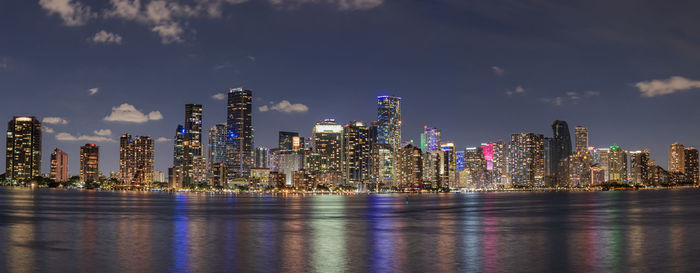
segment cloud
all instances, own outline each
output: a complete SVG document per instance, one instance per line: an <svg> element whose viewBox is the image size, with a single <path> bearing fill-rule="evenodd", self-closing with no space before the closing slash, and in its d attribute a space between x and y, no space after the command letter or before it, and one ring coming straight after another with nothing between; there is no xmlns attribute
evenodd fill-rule
<svg viewBox="0 0 700 273"><path fill-rule="evenodd" d="M514 94L523 94L525 93L525 89L521 86L519 85L513 90L507 90L506 93L508 96L512 96Z"/></svg>
<svg viewBox="0 0 700 273"><path fill-rule="evenodd" d="M497 66L492 66L491 69L494 73L495 75L499 76L503 76L505 72L506 71L502 68Z"/></svg>
<svg viewBox="0 0 700 273"><path fill-rule="evenodd" d="M212 95L212 98L218 100L224 100L226 99L226 95L223 93L219 93Z"/></svg>
<svg viewBox="0 0 700 273"><path fill-rule="evenodd" d="M55 131L54 129L47 126L42 126L42 131L49 134L54 133Z"/></svg>
<svg viewBox="0 0 700 273"><path fill-rule="evenodd" d="M99 43L110 43L121 44L122 40L122 36L119 35L114 33L108 32L104 30L100 30L102 31L97 32L91 39L92 42L96 44Z"/></svg>
<svg viewBox="0 0 700 273"><path fill-rule="evenodd" d="M0 57L0 70L6 70L10 68L9 62L8 58L3 56L4 57Z"/></svg>
<svg viewBox="0 0 700 273"><path fill-rule="evenodd" d="M154 141L159 142L168 142L173 140L165 137L160 137L158 138Z"/></svg>
<svg viewBox="0 0 700 273"><path fill-rule="evenodd" d="M255 62L256 61L256 57L252 56L249 55L249 56L246 57L252 62Z"/></svg>
<svg viewBox="0 0 700 273"><path fill-rule="evenodd" d="M650 97L661 96L675 93L679 91L683 91L692 89L696 89L700 88L700 81L696 80L692 80L679 76L673 76L669 78L664 80L654 80L638 82L633 85L638 88L641 93L641 97Z"/></svg>
<svg viewBox="0 0 700 273"><path fill-rule="evenodd" d="M55 138L60 141L79 141L100 142L116 142L116 141L110 138L104 136L92 135L81 135L77 137L72 135L72 134L64 132L63 132L56 134Z"/></svg>
<svg viewBox="0 0 700 273"><path fill-rule="evenodd" d="M557 106L560 106L566 103L567 101L575 104L579 103L583 99L585 99L601 95L599 91L592 90L588 90L581 94L577 92L566 92L564 96L559 96L552 98L542 98L539 100L545 103L550 103Z"/></svg>
<svg viewBox="0 0 700 273"><path fill-rule="evenodd" d="M309 4L324 3L329 4L335 7L340 10L365 10L375 8L383 4L384 0L324 0L326 1L318 0L269 0L270 3L274 5L280 7L291 8L296 8L304 4Z"/></svg>
<svg viewBox="0 0 700 273"><path fill-rule="evenodd" d="M57 125L64 125L68 123L68 121L62 118L58 117L45 117L42 119L42 123Z"/></svg>
<svg viewBox="0 0 700 273"><path fill-rule="evenodd" d="M97 130L93 131L94 134L98 136L110 136L112 135L112 131L109 129L99 129L101 130Z"/></svg>
<svg viewBox="0 0 700 273"><path fill-rule="evenodd" d="M61 18L66 26L81 26L86 24L88 20L97 17L96 13L92 12L90 7L86 6L79 2L75 2L72 0L40 0L39 3L42 8L48 11L49 15L58 14Z"/></svg>
<svg viewBox="0 0 700 273"><path fill-rule="evenodd" d="M231 63L227 61L221 64L217 65L212 69L216 70L219 70L231 68L233 67Z"/></svg>
<svg viewBox="0 0 700 273"><path fill-rule="evenodd" d="M293 104L286 100L283 100L278 103L270 102L270 105L264 105L258 108L260 112L275 111L285 113L292 113L296 112L301 113L306 112L310 109L306 105L298 103Z"/></svg>
<svg viewBox="0 0 700 273"><path fill-rule="evenodd" d="M104 118L105 121L118 122L143 123L154 120L160 120L163 118L162 114L158 111L153 111L147 114L147 115L137 109L132 105L124 103L116 107L112 107L112 111L109 115Z"/></svg>
<svg viewBox="0 0 700 273"><path fill-rule="evenodd" d="M91 95L95 95L97 92L98 94L99 88L91 88L88 91L90 96Z"/></svg>

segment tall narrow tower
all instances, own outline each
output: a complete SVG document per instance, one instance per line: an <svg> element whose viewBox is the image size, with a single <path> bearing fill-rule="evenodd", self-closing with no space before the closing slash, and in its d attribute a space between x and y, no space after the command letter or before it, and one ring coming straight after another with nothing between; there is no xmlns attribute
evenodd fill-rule
<svg viewBox="0 0 700 273"><path fill-rule="evenodd" d="M26 181L41 175L41 143L41 124L36 117L22 116L15 116L8 124L8 128L6 136L6 177L15 180L19 180Z"/></svg>
<svg viewBox="0 0 700 273"><path fill-rule="evenodd" d="M393 176L391 177L395 179L396 154L401 146L401 98L396 96L385 96L377 96L378 105L377 128L377 143L383 144L387 144L392 148L393 160L394 163L391 167Z"/></svg>
<svg viewBox="0 0 700 273"><path fill-rule="evenodd" d="M252 91L241 88L232 88L228 94L227 119L227 151L228 179L232 180L236 178L248 178L250 175L250 169L253 162L252 158L254 138L254 134L252 124Z"/></svg>

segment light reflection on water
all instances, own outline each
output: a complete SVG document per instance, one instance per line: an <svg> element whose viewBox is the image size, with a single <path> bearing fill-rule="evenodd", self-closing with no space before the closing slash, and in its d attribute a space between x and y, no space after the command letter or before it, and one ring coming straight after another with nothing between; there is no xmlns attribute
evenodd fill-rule
<svg viewBox="0 0 700 273"><path fill-rule="evenodd" d="M297 196L184 194L8 189L0 189L0 272L31 272L42 271L65 272L305 272L599 272L622 271L649 272L695 272L700 263L695 257L700 250L700 239L695 231L700 230L700 190L673 191L558 193L509 193L418 195Z"/></svg>

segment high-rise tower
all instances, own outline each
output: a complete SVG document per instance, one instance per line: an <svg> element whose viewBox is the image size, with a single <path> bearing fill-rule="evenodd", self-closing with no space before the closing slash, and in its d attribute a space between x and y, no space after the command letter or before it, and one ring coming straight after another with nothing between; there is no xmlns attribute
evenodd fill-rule
<svg viewBox="0 0 700 273"><path fill-rule="evenodd" d="M241 88L232 88L228 93L227 120L227 165L228 179L233 180L237 178L248 178L250 175L250 169L253 163L253 152L254 134L252 124L252 91Z"/></svg>
<svg viewBox="0 0 700 273"><path fill-rule="evenodd" d="M15 180L26 181L41 175L41 157L42 153L41 128L41 124L36 117L22 116L15 116L8 124L8 128L6 136L6 177Z"/></svg>
<svg viewBox="0 0 700 273"><path fill-rule="evenodd" d="M392 167L392 178L395 178L395 174L396 154L401 146L401 98L396 96L377 96L378 105L377 126L377 143L383 144L387 144L391 146L394 160Z"/></svg>
<svg viewBox="0 0 700 273"><path fill-rule="evenodd" d="M84 183L89 182L96 182L99 177L99 146L92 144L86 144L80 147L80 181Z"/></svg>
<svg viewBox="0 0 700 273"><path fill-rule="evenodd" d="M588 144L588 130L586 127L582 126L576 126L575 129L575 151L580 152L584 152L587 150Z"/></svg>

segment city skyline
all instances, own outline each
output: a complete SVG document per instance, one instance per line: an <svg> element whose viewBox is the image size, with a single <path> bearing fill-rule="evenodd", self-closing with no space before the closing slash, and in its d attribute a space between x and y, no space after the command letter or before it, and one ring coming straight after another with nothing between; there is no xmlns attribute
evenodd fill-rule
<svg viewBox="0 0 700 273"><path fill-rule="evenodd" d="M668 145L675 142L696 147L700 129L682 124L697 124L698 111L694 103L700 95L690 90L697 86L695 43L687 40L657 39L641 45L633 42L643 39L633 31L613 40L607 32L582 32L591 47L581 48L578 40L559 33L542 40L542 31L526 31L518 25L542 26L552 22L525 12L533 3L527 2L508 19L496 4L476 3L473 7L450 1L404 5L391 1L377 1L377 5L350 8L332 4L308 4L284 8L260 2L220 6L221 17L176 18L171 20L184 28L184 20L193 22L180 38L165 44L162 36L125 17L106 17L113 6L108 2L67 1L92 8L84 22L43 1L25 1L0 8L2 39L12 44L0 44L0 89L9 103L0 112L6 121L17 115L38 116L45 128L42 137L42 173L49 173L49 153L56 147L68 153L70 174L79 174L79 147L90 142L100 146L100 168L103 173L118 170L119 134L150 135L155 141L155 170L164 171L171 165L173 129L182 122L182 107L189 103L203 104L203 131L226 120L225 99L221 100L231 87L241 86L254 90L253 113L256 146L276 147L277 131L293 131L310 137L314 122L332 117L342 124L355 120L368 124L376 118L376 94L402 96L403 139L419 144L423 126L440 128L443 140L455 143L457 150L500 139L508 140L513 133L532 132L549 136L552 120L568 120L570 129L581 124L589 129L591 147L609 147L616 143L626 150L649 149L652 159L666 167ZM626 15L626 19L641 26L637 29L675 38L641 19L649 7L641 8L636 15L613 6ZM555 9L559 4L549 4L540 11L548 15L558 11L575 18L585 13L568 9ZM381 26L373 33L416 33L389 37L366 33L378 23L388 19L402 24ZM447 15L438 18L426 15L412 16L412 10L435 9ZM577 30L605 25L587 25L572 19L562 24ZM693 6L673 6L678 18L686 18ZM287 26L288 20L309 17L329 23L321 28L309 19L300 20L293 26ZM450 9L469 12L482 20L451 16ZM262 18L255 27L234 24L246 18ZM452 28L474 29L481 26L482 32L469 31L465 38ZM614 16L595 12L606 22L619 22ZM432 34L424 25L448 27ZM270 35L262 35L256 31L262 26L270 29ZM663 23L687 31L675 21ZM138 16L144 15L144 6L152 1L144 1ZM35 44L53 45L38 51ZM320 45L303 48L312 40ZM432 52L432 58L414 56ZM22 35L24 29L36 35ZM346 20L358 21L347 27ZM618 29L609 29L613 33L623 33Z"/></svg>

